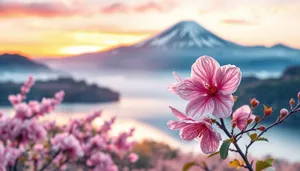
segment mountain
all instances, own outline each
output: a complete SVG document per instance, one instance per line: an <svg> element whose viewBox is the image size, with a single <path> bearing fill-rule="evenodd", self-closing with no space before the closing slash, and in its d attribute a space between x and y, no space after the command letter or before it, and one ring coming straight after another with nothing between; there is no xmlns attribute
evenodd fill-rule
<svg viewBox="0 0 300 171"><path fill-rule="evenodd" d="M65 95L63 103L92 103L113 102L117 102L120 98L120 94L108 88L104 87L100 87L95 84L89 84L84 81L78 81L68 77L58 78L53 80L41 81L36 81L30 92L27 97L28 99L33 100L40 100L44 97L52 97L57 91L64 90L66 94ZM8 82L0 82L0 105L10 105L8 98L9 95L18 93L22 84L16 83L10 81Z"/></svg>
<svg viewBox="0 0 300 171"><path fill-rule="evenodd" d="M239 46L231 42L223 39L219 37L212 33L193 21L184 21L174 25L174 26L161 33L154 37L150 38L135 45L132 47L145 47L168 48L178 48L182 49L187 48L212 48L228 46L232 47Z"/></svg>
<svg viewBox="0 0 300 171"><path fill-rule="evenodd" d="M45 72L52 71L46 65L38 63L24 56L23 56L16 54L1 54L0 57L0 73L3 72L22 72L22 73L26 72L30 73L31 72Z"/></svg>
<svg viewBox="0 0 300 171"><path fill-rule="evenodd" d="M300 50L300 49L293 48L285 45L283 44L279 44L281 43L277 44L271 47L272 48L282 49L289 50L296 50L294 51Z"/></svg>
<svg viewBox="0 0 300 171"><path fill-rule="evenodd" d="M191 65L199 56L206 55L213 56L222 64L227 64L229 63L237 65L244 69L254 69L253 66L257 69L263 70L271 68L274 70L282 69L291 64L300 63L300 50L291 48L280 44L273 47L257 46L243 46L222 38L204 28L194 21L182 21L172 26L161 33L133 45L129 46L123 46L100 52L84 54L79 55L69 58L49 60L42 61L54 67L65 67L67 63L69 69L70 68L88 70L108 68L109 69L123 69L146 70L189 70Z"/></svg>

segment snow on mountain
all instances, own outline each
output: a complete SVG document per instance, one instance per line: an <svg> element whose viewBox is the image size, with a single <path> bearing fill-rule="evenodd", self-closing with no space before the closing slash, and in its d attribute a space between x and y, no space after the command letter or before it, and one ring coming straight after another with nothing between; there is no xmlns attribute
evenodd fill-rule
<svg viewBox="0 0 300 171"><path fill-rule="evenodd" d="M190 68L190 67L199 56L206 55L215 57L220 63L225 64L229 63L242 66L240 67L258 66L262 65L263 68L265 68L266 63L274 68L278 66L283 67L289 65L291 60L295 63L300 63L300 50L296 49L293 49L281 44L276 45L272 47L258 46L243 46L221 38L193 21L182 21L172 26L159 34L138 43L130 46L121 46L111 49L103 51L77 55L70 58L49 60L45 62L53 67L57 66L63 68L67 62L69 69L71 66L77 69L83 68L83 70L95 68L119 68L149 70L157 69L168 70L166 69L175 70L180 69L185 70ZM263 62L267 60L269 62Z"/></svg>
<svg viewBox="0 0 300 171"><path fill-rule="evenodd" d="M238 45L223 39L217 36L203 27L201 26L197 23L193 21L183 21L176 24L165 31L151 38L141 42L133 46L134 47L147 47L170 48L209 48L229 46L238 46Z"/></svg>

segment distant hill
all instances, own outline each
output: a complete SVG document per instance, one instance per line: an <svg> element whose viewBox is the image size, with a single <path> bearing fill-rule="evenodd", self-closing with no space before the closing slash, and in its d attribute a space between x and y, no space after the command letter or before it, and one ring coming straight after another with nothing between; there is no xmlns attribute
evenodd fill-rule
<svg viewBox="0 0 300 171"><path fill-rule="evenodd" d="M253 114L262 115L263 113L263 104L268 106L272 106L274 111L268 121L276 120L279 115L280 108L285 108L289 109L289 102L290 98L294 98L296 102L298 101L297 96L298 92L300 92L300 65L287 68L281 78L275 79L269 79L261 80L253 78L249 78L242 79L241 84L236 93L234 94L238 96L238 99L234 107L236 108L244 104L249 104L249 99L256 98L260 101L260 105L257 110L256 108ZM293 126L299 128L300 118L300 113L291 116L288 120L289 126Z"/></svg>
<svg viewBox="0 0 300 171"><path fill-rule="evenodd" d="M46 65L38 63L24 56L23 56L16 54L0 54L0 73L3 72L19 72L23 73L26 72L30 73L41 72L47 72L52 71Z"/></svg>
<svg viewBox="0 0 300 171"><path fill-rule="evenodd" d="M240 66L243 70L248 69L255 69L266 70L271 68L274 70L283 69L291 64L300 63L300 50L281 44L274 45L273 47L257 46L243 46L225 39L211 32L194 21L182 21L168 28L164 31L147 39L130 46L122 46L105 51L78 55L70 58L58 59L50 59L42 61L52 66L61 67L66 65L70 68L89 70L102 68L117 69L150 70L188 70L192 64L199 56L206 55L213 56L222 64L226 64L230 63Z"/></svg>
<svg viewBox="0 0 300 171"><path fill-rule="evenodd" d="M59 78L55 80L43 81L37 81L28 95L28 100L40 100L44 97L52 97L57 91L64 90L66 94L63 103L94 103L109 102L118 101L120 97L119 93L116 92L107 88L97 86L96 84L89 85L84 81L76 81L71 78ZM8 96L11 94L15 94L19 93L21 85L13 82L0 82L0 105L9 105Z"/></svg>

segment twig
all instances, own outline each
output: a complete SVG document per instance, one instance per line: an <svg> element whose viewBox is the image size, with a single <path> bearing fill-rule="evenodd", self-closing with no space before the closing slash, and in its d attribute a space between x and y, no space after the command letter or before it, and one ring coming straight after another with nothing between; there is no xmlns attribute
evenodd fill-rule
<svg viewBox="0 0 300 171"><path fill-rule="evenodd" d="M298 107L300 107L300 103L299 103L296 105L297 106L292 109L291 110L285 117L279 119L268 127L257 136L257 138L259 138L266 132L271 128L281 123L285 120L292 114L298 112L300 108ZM255 141L256 140L252 141L246 146L245 156L246 155L247 157L249 149L251 146Z"/></svg>
<svg viewBox="0 0 300 171"><path fill-rule="evenodd" d="M39 171L42 171L46 169L59 154L60 152L60 150L58 150L47 163L44 164Z"/></svg>
<svg viewBox="0 0 300 171"><path fill-rule="evenodd" d="M232 142L235 147L237 151L245 162L247 167L249 171L254 171L251 164L249 162L246 155L244 155L244 154L240 148L236 141L234 141ZM232 137L226 127L223 119L221 117L220 119L221 125L220 125L222 130L224 131L227 136L231 139Z"/></svg>

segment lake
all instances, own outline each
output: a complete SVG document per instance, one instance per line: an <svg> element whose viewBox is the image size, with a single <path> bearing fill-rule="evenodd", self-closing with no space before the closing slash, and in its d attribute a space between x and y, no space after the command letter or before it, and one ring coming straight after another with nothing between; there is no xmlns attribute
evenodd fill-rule
<svg viewBox="0 0 300 171"><path fill-rule="evenodd" d="M132 127L136 127L135 139L140 140L145 138L165 142L186 152L200 153L199 145L196 141L188 142L182 141L179 137L178 132L169 130L166 125L167 120L176 119L167 106L172 106L183 111L187 102L168 92L167 88L169 83L175 82L171 72L157 72L99 71L92 73L77 72L71 71L70 73L74 78L79 80L83 79L90 83L95 83L101 86L106 86L121 93L121 98L120 102L99 104L63 104L59 106L55 112L46 118L60 122L66 122L71 118L80 117L97 110L103 110L103 117L108 118L112 116L117 116L118 120L115 126L114 133L121 131L128 130ZM256 157L261 157L269 154L277 158L281 158L293 161L300 161L300 150L298 147L300 140L299 130L294 130L290 128L278 126L266 135L271 143L259 142L252 147L251 154ZM261 78L276 77L280 76L280 73L269 73L266 71L255 73L250 71L243 74L246 75L251 75L255 74ZM26 76L20 75L3 75L2 80L12 79L19 81L26 79ZM39 79L47 79L57 77L57 75L36 75L35 77ZM12 112L11 107L1 107L0 110L8 113ZM177 73L184 78L189 76L189 72ZM241 143L246 142L244 138ZM222 135L224 139L226 135Z"/></svg>

